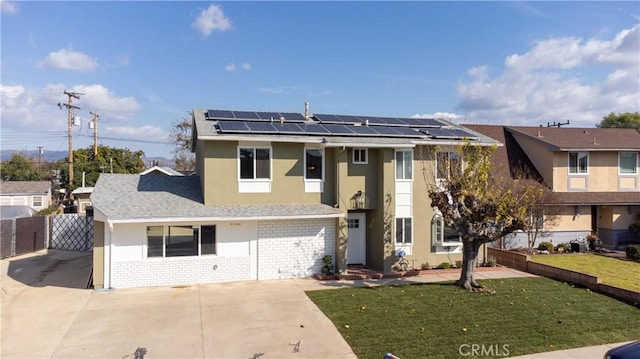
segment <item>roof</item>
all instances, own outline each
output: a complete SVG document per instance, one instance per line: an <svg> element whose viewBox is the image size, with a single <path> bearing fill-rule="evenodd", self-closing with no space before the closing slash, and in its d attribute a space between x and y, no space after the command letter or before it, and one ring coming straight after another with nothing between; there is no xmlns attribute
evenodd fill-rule
<svg viewBox="0 0 640 359"><path fill-rule="evenodd" d="M570 151L575 150L598 151L625 150L636 151L640 150L640 132L634 129L620 128L579 128L563 127L559 128L555 127L512 127L508 126L506 131L526 136L531 139L541 142L547 145L551 151Z"/></svg>
<svg viewBox="0 0 640 359"><path fill-rule="evenodd" d="M557 199L559 203L579 205L588 205L592 204L596 205L640 205L640 192L555 192L554 195Z"/></svg>
<svg viewBox="0 0 640 359"><path fill-rule="evenodd" d="M91 199L94 208L106 216L110 222L156 222L169 220L182 221L198 219L203 220L241 220L338 217L344 216L340 210L324 204L257 204L235 205L204 205L199 176L146 176L131 174L102 174L97 181Z"/></svg>
<svg viewBox="0 0 640 359"><path fill-rule="evenodd" d="M47 194L51 193L51 182L47 181L2 181L0 184L0 194L5 195L38 195Z"/></svg>
<svg viewBox="0 0 640 359"><path fill-rule="evenodd" d="M319 114L306 117L302 114L220 110L193 109L193 129L192 135L194 150L198 140L230 140L273 141L323 144L328 147L333 146L393 147L414 146L418 144L443 145L469 140L482 145L496 144L495 140L442 119L404 118ZM263 114L275 114L272 120L260 118ZM277 118L282 114L282 122Z"/></svg>
<svg viewBox="0 0 640 359"><path fill-rule="evenodd" d="M78 187L71 192L74 194L90 194L93 192L94 188L95 187Z"/></svg>
<svg viewBox="0 0 640 359"><path fill-rule="evenodd" d="M140 173L142 175L146 175L154 172L158 172L166 175L173 176L184 176L184 174L173 169L169 167L166 167L154 166Z"/></svg>

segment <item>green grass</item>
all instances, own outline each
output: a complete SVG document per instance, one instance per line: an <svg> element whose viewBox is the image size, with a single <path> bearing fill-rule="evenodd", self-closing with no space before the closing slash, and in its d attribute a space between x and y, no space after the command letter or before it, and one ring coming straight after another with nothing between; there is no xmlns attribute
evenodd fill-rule
<svg viewBox="0 0 640 359"><path fill-rule="evenodd" d="M496 294L467 292L448 283L441 283L405 286L388 286L311 291L306 294L331 320L359 358L382 358L385 353L390 352L402 358L463 358L459 351L461 345L483 345L488 349L492 345L495 357L505 357L504 344L511 356L638 339L640 335L640 309L603 295L545 278L514 278L510 279L479 281L494 290ZM463 353L467 355L469 347L463 347ZM496 352L496 346L503 351Z"/></svg>
<svg viewBox="0 0 640 359"><path fill-rule="evenodd" d="M603 283L635 291L640 293L640 263L612 258L599 255L587 254L563 254L561 255L535 255L530 258L535 262L550 265L557 267L593 275L600 277Z"/></svg>

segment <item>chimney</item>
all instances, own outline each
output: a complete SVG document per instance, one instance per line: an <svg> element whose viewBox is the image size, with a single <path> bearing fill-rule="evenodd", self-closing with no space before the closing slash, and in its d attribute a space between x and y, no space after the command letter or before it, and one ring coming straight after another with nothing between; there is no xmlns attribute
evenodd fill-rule
<svg viewBox="0 0 640 359"><path fill-rule="evenodd" d="M307 119L309 119L309 102L305 102L305 106L304 117Z"/></svg>

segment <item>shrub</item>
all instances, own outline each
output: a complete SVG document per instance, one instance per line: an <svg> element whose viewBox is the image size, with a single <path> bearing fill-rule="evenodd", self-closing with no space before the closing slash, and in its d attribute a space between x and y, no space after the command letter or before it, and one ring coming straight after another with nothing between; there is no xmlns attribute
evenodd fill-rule
<svg viewBox="0 0 640 359"><path fill-rule="evenodd" d="M447 269L451 268L451 266L449 262L443 262L436 268L441 269Z"/></svg>
<svg viewBox="0 0 640 359"><path fill-rule="evenodd" d="M462 267L462 263L464 263L460 260L456 260L458 261L455 261L455 265L457 268L461 268Z"/></svg>
<svg viewBox="0 0 640 359"><path fill-rule="evenodd" d="M631 245L627 245L625 248L626 255L628 259L635 260L640 260L640 244L635 244Z"/></svg>
<svg viewBox="0 0 640 359"><path fill-rule="evenodd" d="M421 264L421 269L423 270L427 270L431 268L429 263L428 262L424 262L426 263Z"/></svg>
<svg viewBox="0 0 640 359"><path fill-rule="evenodd" d="M491 267L495 267L497 265L497 261L495 257L493 256L489 256L486 263L486 266Z"/></svg>
<svg viewBox="0 0 640 359"><path fill-rule="evenodd" d="M559 243L556 247L556 251L561 252L566 252L568 251L569 245L566 243Z"/></svg>
<svg viewBox="0 0 640 359"><path fill-rule="evenodd" d="M550 242L544 241L546 242L541 242L538 247L538 250L545 250L550 252L553 251L554 247L552 243Z"/></svg>
<svg viewBox="0 0 640 359"><path fill-rule="evenodd" d="M334 267L331 255L326 255L322 257L323 265L321 270L323 275L331 275L335 273L333 273Z"/></svg>

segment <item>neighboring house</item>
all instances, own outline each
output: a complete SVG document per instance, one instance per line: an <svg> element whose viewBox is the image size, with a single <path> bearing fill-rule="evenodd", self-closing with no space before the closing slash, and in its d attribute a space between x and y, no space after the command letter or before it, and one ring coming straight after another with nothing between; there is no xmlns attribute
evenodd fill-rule
<svg viewBox="0 0 640 359"><path fill-rule="evenodd" d="M494 167L503 165L511 170L510 175L518 174L517 168L531 168L528 174L553 192L553 201L557 209L558 224L550 228L543 228L545 241L551 240L554 244L584 237L595 231L606 247L614 248L626 244L633 235L629 230L629 226L640 213L640 174L638 170L638 159L640 152L640 133L633 129L595 128L515 127L476 125L467 125L467 127L503 142L505 146L498 149L493 159ZM510 245L517 246L526 245L526 235L522 234Z"/></svg>
<svg viewBox="0 0 640 359"><path fill-rule="evenodd" d="M78 214L83 216L86 215L86 208L92 206L91 202L90 197L93 191L94 187L78 187L72 191L76 204L77 204Z"/></svg>
<svg viewBox="0 0 640 359"><path fill-rule="evenodd" d="M52 199L52 195L51 182L47 181L2 181L0 184L0 205L25 205L30 207L37 211L47 208L51 205Z"/></svg>
<svg viewBox="0 0 640 359"><path fill-rule="evenodd" d="M158 175L177 176L184 176L184 174L173 169L169 167L166 167L154 166L140 173L142 175Z"/></svg>
<svg viewBox="0 0 640 359"><path fill-rule="evenodd" d="M462 244L457 236L448 236L441 219L431 206L427 191L436 184L437 162L450 157L457 145L466 140L482 145L493 145L496 141L443 120L299 114L195 109L193 113L193 150L196 154L196 176L101 175L91 197L94 207L95 230L94 253L94 284L98 287L123 287L153 285L173 285L202 282L287 278L308 276L321 272L323 255L331 255L339 271L345 271L348 264L360 264L389 273L398 263L398 252L403 251L410 267L460 260Z"/></svg>

